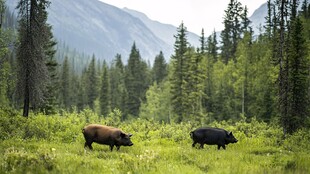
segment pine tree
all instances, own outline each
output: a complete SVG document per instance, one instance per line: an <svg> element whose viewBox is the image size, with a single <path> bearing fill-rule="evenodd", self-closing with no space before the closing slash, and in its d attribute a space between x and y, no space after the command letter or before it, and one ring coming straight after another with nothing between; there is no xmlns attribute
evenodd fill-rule
<svg viewBox="0 0 310 174"><path fill-rule="evenodd" d="M76 88L76 92L78 96L77 97L76 106L77 104L77 109L80 111L84 109L87 105L87 101L86 86L87 82L88 84L88 79L87 68L85 67L82 71L82 73L80 77L73 77L77 83Z"/></svg>
<svg viewBox="0 0 310 174"><path fill-rule="evenodd" d="M277 49L278 55L277 54L278 59L279 69L278 81L279 85L279 98L280 112L283 128L283 130L284 134L288 133L287 127L285 126L288 122L287 118L289 117L288 107L289 109L288 92L288 61L285 56L286 42L286 33L287 23L286 19L288 14L287 11L288 2L281 0L283 1L276 1L276 5L278 6L279 20L278 18L279 24L279 37Z"/></svg>
<svg viewBox="0 0 310 174"><path fill-rule="evenodd" d="M287 94L288 106L288 114L283 116L284 129L290 134L296 131L304 126L304 121L309 116L309 112L308 105L309 107L308 93L308 89L309 85L307 80L308 76L309 61L307 57L307 49L306 42L303 35L303 28L302 23L299 16L297 16L297 4L296 0L293 0L290 5L291 5L291 11L290 28L288 36L288 48L287 52L288 72L287 82L288 88Z"/></svg>
<svg viewBox="0 0 310 174"><path fill-rule="evenodd" d="M241 5L241 3L236 0L230 0L230 2L228 5L227 10L225 10L224 22L224 29L221 34L222 43L221 50L222 59L225 64L227 64L230 59L234 60L235 62L235 54L237 47L239 39L240 41L242 30L241 22L242 18L242 13L243 9ZM247 19L243 19L244 22Z"/></svg>
<svg viewBox="0 0 310 174"><path fill-rule="evenodd" d="M216 33L215 31L208 37L207 42L207 46L206 51L207 49L207 54L205 58L204 58L206 70L205 71L206 73L204 89L204 96L202 102L204 104L202 104L205 109L208 113L214 113L214 91L215 93L214 86L214 81L213 83L214 76L213 78L214 65L217 61L218 57L218 52L217 54L218 49L217 44Z"/></svg>
<svg viewBox="0 0 310 174"><path fill-rule="evenodd" d="M244 35L245 32L252 32L252 28L250 26L251 22L248 17L248 10L247 6L245 6L242 14L241 15L241 21L242 19L241 24L242 24L241 27L241 31Z"/></svg>
<svg viewBox="0 0 310 174"><path fill-rule="evenodd" d="M139 109L142 101L145 101L145 95L147 87L149 82L147 78L147 67L146 63L141 60L141 57L138 49L137 48L135 43L134 43L131 49L131 51L126 68L125 75L125 83L127 95L126 104L126 113L133 116L138 116L139 114Z"/></svg>
<svg viewBox="0 0 310 174"><path fill-rule="evenodd" d="M5 13L6 9L5 2L4 0L0 0L0 29L2 29L4 21L3 22Z"/></svg>
<svg viewBox="0 0 310 174"><path fill-rule="evenodd" d="M198 122L201 118L203 110L202 107L202 100L204 95L204 79L206 79L205 72L202 62L204 54L194 52L194 49L190 49L186 54L189 58L188 80L186 81L184 90L187 94L188 98L184 100L185 112L186 115L192 116L191 120L192 119L193 119Z"/></svg>
<svg viewBox="0 0 310 174"><path fill-rule="evenodd" d="M70 95L70 91L71 87L70 82L70 69L68 59L68 57L66 56L62 65L62 67L60 79L60 95L59 97L61 106L65 109L69 110L71 106Z"/></svg>
<svg viewBox="0 0 310 174"><path fill-rule="evenodd" d="M272 19L272 5L273 5L270 0L268 0L267 3L267 10L268 8L267 16L265 18L266 22L265 22L266 24L264 26L266 33L268 37L268 39L271 39L272 27L274 25Z"/></svg>
<svg viewBox="0 0 310 174"><path fill-rule="evenodd" d="M85 89L87 100L86 102L90 109L95 110L95 106L94 103L98 96L98 78L96 70L95 58L94 54L88 67L87 72L86 87Z"/></svg>
<svg viewBox="0 0 310 174"><path fill-rule="evenodd" d="M46 57L43 45L48 41L48 35L46 31L46 19L47 21L46 9L50 3L46 0L20 0L17 7L19 10L19 35L20 43L17 49L18 75L18 89L19 95L23 100L24 105L23 110L23 116L28 117L30 106L31 104L35 108L41 104L44 100L44 92L46 88L46 84L48 80L48 72L47 68L45 64Z"/></svg>
<svg viewBox="0 0 310 174"><path fill-rule="evenodd" d="M177 117L175 121L180 122L183 120L183 116L185 116L184 100L186 99L186 93L184 92L185 82L187 77L188 69L188 63L189 61L187 56L185 55L188 49L187 34L187 30L183 23L183 21L179 27L178 27L177 31L177 35L174 36L176 40L174 45L175 51L174 49L174 54L171 58L172 70L172 75L170 80L171 82L171 94L172 100L171 98L173 112L175 113Z"/></svg>
<svg viewBox="0 0 310 174"><path fill-rule="evenodd" d="M45 99L46 99L40 109L40 110L45 112L47 115L56 113L57 101L57 93L59 89L58 78L58 71L57 73L58 64L55 58L55 54L56 52L55 47L57 43L54 39L51 31L52 27L47 25L46 27L48 38L47 42L44 44L44 48L46 57L45 63L46 65L48 70L49 80L47 84L47 88L44 94Z"/></svg>
<svg viewBox="0 0 310 174"><path fill-rule="evenodd" d="M200 42L200 46L199 53L201 53L203 55L205 52L207 48L206 47L205 35L204 34L204 29L202 29L201 34L201 36L199 40Z"/></svg>
<svg viewBox="0 0 310 174"><path fill-rule="evenodd" d="M164 80L167 75L167 64L166 62L162 51L160 51L159 55L156 56L154 61L153 70L153 81L156 81L158 84Z"/></svg>
<svg viewBox="0 0 310 174"><path fill-rule="evenodd" d="M217 40L217 36L215 31L213 31L212 35L209 36L207 40L207 44L206 48L208 56L213 59L211 60L214 62L218 61L217 60L218 54Z"/></svg>
<svg viewBox="0 0 310 174"><path fill-rule="evenodd" d="M103 67L103 71L101 79L101 83L100 96L99 100L100 104L100 109L101 115L107 116L109 113L111 109L110 108L110 87L108 69L106 62L104 60Z"/></svg>
<svg viewBox="0 0 310 174"><path fill-rule="evenodd" d="M280 113L280 116L284 134L291 134L303 126L303 122L308 115L308 96L307 69L309 65L307 58L306 47L306 43L304 39L302 22L297 14L298 0L288 1L282 1L278 0L274 2L277 10L274 9L274 18L278 23L274 22L274 33L273 39L274 47L274 57L276 61L276 65L279 67L278 80L278 101Z"/></svg>
<svg viewBox="0 0 310 174"><path fill-rule="evenodd" d="M301 6L302 11L302 15L304 18L308 18L309 17L308 14L309 14L308 11L308 2L307 1L309 0L304 0L302 3L302 8Z"/></svg>
<svg viewBox="0 0 310 174"><path fill-rule="evenodd" d="M125 98L126 94L124 76L124 67L121 56L120 54L117 54L111 66L110 70L110 74L111 98L110 96L111 102L111 108L112 110L117 109L121 110L123 114L125 110Z"/></svg>

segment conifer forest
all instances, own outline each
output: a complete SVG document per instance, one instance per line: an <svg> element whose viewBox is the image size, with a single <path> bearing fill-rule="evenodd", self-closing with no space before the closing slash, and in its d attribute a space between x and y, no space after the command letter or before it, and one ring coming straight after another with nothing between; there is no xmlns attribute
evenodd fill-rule
<svg viewBox="0 0 310 174"><path fill-rule="evenodd" d="M268 13L259 34L255 34L248 16L248 8L236 0L227 0L227 7L223 14L224 29L220 32L215 31L207 37L201 29L200 47L195 47L189 42L186 24L182 22L178 27L175 36L173 55L166 55L160 50L152 63L140 54L137 44L133 41L129 55L116 54L112 61L108 61L95 55L87 55L56 39L53 35L52 25L47 22L49 5L53 0L20 0L16 7L18 14L14 14L6 7L5 0L0 0L0 154L0 173L173 173L310 173L310 7L310 2L306 0L267 0ZM108 146L93 143L93 150L84 147L83 127L92 123L116 127L132 135L131 140L134 145L130 147L125 146L111 152ZM189 133L199 127L213 127L222 128L233 133L238 142L227 145L226 150L207 145L202 148L195 146Z"/></svg>

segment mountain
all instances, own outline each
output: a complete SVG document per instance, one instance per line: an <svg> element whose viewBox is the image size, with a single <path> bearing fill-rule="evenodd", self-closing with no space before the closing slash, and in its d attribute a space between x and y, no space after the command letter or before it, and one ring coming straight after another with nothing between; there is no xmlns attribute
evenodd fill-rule
<svg viewBox="0 0 310 174"><path fill-rule="evenodd" d="M157 21L152 20L148 18L145 14L131 9L125 8L122 9L127 12L133 16L139 18L152 32L156 34L156 36L170 45L173 46L175 41L174 35L178 34L177 33L177 27L170 24L164 24ZM195 34L196 33L188 32L188 42L192 44L192 45L196 47L200 46L199 37L201 37ZM173 47L171 47L171 48L173 52Z"/></svg>
<svg viewBox="0 0 310 174"><path fill-rule="evenodd" d="M263 3L265 4L262 4L259 8L255 10L251 16L249 18L252 22L251 24L253 28L253 30L255 34L256 35L260 34L260 31L258 30L262 29L264 31L263 25L265 24L265 18L267 15L268 14L267 3Z"/></svg>
<svg viewBox="0 0 310 174"><path fill-rule="evenodd" d="M59 42L63 42L71 48L83 53L90 55L95 54L97 58L109 61L113 59L117 53L121 54L124 62L127 62L131 48L134 42L139 50L142 58L153 63L155 56L162 50L167 61L168 61L174 49L175 35L177 31L177 27L172 25L162 23L150 19L143 13L126 8L122 9L116 7L97 0L51 0L51 4L48 10L49 14L48 21L53 27L53 32L55 37ZM259 7L250 18L254 30L257 35L260 24L264 24L264 18L267 13L266 3ZM199 40L199 36L188 31L188 39L189 43L196 47L200 45ZM10 0L5 3L16 14L18 13L15 7L19 0Z"/></svg>
<svg viewBox="0 0 310 174"><path fill-rule="evenodd" d="M48 21L53 27L53 32L58 41L64 42L71 47L87 54L95 54L97 58L111 60L118 53L122 54L123 59L126 60L129 56L130 51L134 41L143 59L149 60L152 62L157 54L162 51L167 55L171 54L171 49L173 46L162 40L154 33L140 20L121 9L104 3L98 0L53 0L48 10L49 14ZM12 0L5 2L10 9L15 9L15 14L18 14L15 8L18 0Z"/></svg>

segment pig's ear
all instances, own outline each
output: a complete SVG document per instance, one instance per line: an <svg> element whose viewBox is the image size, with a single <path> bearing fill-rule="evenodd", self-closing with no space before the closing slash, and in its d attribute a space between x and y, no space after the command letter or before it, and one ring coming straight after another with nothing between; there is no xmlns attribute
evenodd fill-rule
<svg viewBox="0 0 310 174"><path fill-rule="evenodd" d="M127 135L122 132L120 134L121 139L122 138L123 138Z"/></svg>
<svg viewBox="0 0 310 174"><path fill-rule="evenodd" d="M131 135L133 134L128 134L129 137L133 136Z"/></svg>
<svg viewBox="0 0 310 174"><path fill-rule="evenodd" d="M233 135L231 131L229 134L231 137Z"/></svg>

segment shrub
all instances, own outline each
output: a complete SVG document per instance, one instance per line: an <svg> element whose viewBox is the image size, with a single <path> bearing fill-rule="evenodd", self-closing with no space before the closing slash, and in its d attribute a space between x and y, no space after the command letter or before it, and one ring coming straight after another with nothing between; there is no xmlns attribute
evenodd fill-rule
<svg viewBox="0 0 310 174"><path fill-rule="evenodd" d="M3 156L4 160L4 163L2 163L1 168L2 171L18 173L25 173L29 172L40 173L44 173L47 171L57 170L57 168L54 161L55 157L55 156L48 153L35 153L37 154L27 152L23 149L15 149L14 147L12 148L7 149Z"/></svg>

